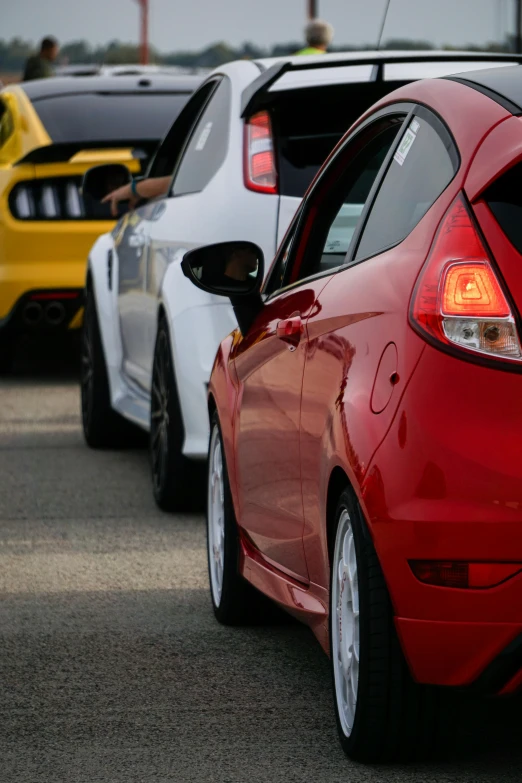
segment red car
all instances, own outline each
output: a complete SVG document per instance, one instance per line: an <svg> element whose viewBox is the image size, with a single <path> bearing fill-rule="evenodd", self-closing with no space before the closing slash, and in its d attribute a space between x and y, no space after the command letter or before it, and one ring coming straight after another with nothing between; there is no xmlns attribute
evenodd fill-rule
<svg viewBox="0 0 522 783"><path fill-rule="evenodd" d="M430 744L438 718L438 685L492 694L514 693L522 684L522 67L502 67L411 84L383 98L352 127L315 178L264 282L262 253L254 244L235 242L192 250L184 257L183 270L200 288L231 298L240 328L223 341L215 361L209 389L210 441L208 492L208 543L210 582L215 615L221 623L249 622L262 608L261 592L309 626L331 658L338 729L345 753L366 761L396 757Z"/></svg>

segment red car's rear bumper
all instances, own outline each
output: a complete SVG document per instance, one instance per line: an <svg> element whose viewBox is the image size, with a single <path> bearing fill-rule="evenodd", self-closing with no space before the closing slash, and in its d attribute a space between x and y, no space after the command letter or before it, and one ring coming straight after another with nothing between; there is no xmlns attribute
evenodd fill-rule
<svg viewBox="0 0 522 783"><path fill-rule="evenodd" d="M485 693L512 693L522 686L522 624L430 621L396 618L396 627L413 676L419 682L450 686L471 686Z"/></svg>
<svg viewBox="0 0 522 783"><path fill-rule="evenodd" d="M522 374L474 364L449 355L427 345L400 403L395 420L368 469L363 487L363 500L395 612L398 635L413 675L419 682L450 686L473 686L496 693L513 691L522 685L522 572L491 588L471 589L435 586L418 581L409 564L409 560L448 561L470 563L522 563Z"/></svg>

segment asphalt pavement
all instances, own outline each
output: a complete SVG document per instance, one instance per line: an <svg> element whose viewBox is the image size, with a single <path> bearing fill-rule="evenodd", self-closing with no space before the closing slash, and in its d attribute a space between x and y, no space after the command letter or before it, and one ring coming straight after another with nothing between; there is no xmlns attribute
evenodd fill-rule
<svg viewBox="0 0 522 783"><path fill-rule="evenodd" d="M221 628L212 617L208 592L203 514L169 515L158 512L152 499L146 451L92 452L82 443L75 356L61 347L47 353L27 347L11 376L0 380L0 783L205 783L335 783L520 781L522 777L522 701L465 703L459 712L456 749L431 761L407 766L362 766L346 761L337 743L328 661L308 630L294 623L238 629Z"/></svg>

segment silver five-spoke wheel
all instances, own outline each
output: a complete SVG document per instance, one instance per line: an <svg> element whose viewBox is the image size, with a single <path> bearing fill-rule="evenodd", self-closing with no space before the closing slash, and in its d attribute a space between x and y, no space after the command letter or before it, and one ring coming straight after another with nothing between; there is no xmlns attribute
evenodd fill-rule
<svg viewBox="0 0 522 783"><path fill-rule="evenodd" d="M221 443L218 426L215 425L212 432L209 455L208 490L208 514L207 518L208 530L208 551L211 588L214 602L218 608L220 604L223 585L223 578L225 543L225 517L223 460Z"/></svg>
<svg viewBox="0 0 522 783"><path fill-rule="evenodd" d="M359 609L359 591L357 567L357 560L353 530L348 511L343 509L339 518L332 565L333 570L332 589L332 611L336 613L332 620L332 660L334 673L335 693L341 727L346 737L350 736L353 728L356 710L359 678L360 640Z"/></svg>

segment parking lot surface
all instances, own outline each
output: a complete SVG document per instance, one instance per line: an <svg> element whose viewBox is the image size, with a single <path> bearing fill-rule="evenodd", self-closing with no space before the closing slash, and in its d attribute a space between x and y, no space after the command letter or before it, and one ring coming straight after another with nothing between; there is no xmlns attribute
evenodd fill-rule
<svg viewBox="0 0 522 783"><path fill-rule="evenodd" d="M522 702L464 703L459 714L457 750L432 761L406 766L363 767L346 761L337 743L328 662L308 630L294 623L239 629L221 628L213 619L208 596L203 515L167 515L157 511L151 495L148 460L146 451L92 452L82 442L74 356L57 359L28 350L11 376L0 380L0 779L2 783L150 783L154 781L237 783L308 781L315 783L445 782L520 781L522 776Z"/></svg>

